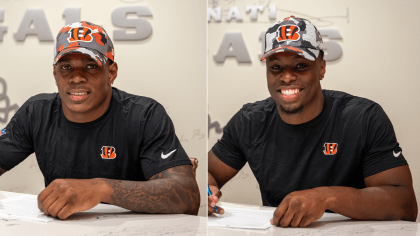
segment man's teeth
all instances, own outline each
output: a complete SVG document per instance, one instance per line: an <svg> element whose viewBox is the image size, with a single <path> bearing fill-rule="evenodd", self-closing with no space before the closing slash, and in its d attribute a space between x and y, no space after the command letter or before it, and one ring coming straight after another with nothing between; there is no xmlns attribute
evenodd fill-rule
<svg viewBox="0 0 420 236"><path fill-rule="evenodd" d="M285 89L281 90L281 93L287 96L291 95L296 94L299 92L299 89Z"/></svg>
<svg viewBox="0 0 420 236"><path fill-rule="evenodd" d="M83 95L87 95L87 93L71 93L71 95L82 96Z"/></svg>

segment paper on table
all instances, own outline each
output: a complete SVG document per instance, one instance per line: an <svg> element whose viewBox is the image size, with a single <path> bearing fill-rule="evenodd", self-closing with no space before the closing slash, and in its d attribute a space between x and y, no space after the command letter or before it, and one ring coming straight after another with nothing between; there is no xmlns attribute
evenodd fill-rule
<svg viewBox="0 0 420 236"><path fill-rule="evenodd" d="M250 229L266 229L272 226L269 220L273 217L274 210L258 210L230 207L222 206L225 211L224 215L215 214L208 217L208 226L217 227L239 228Z"/></svg>
<svg viewBox="0 0 420 236"><path fill-rule="evenodd" d="M38 209L37 200L37 195L22 194L22 195L1 200L0 201L0 217L15 219L19 219L32 221L37 222L42 222L46 223L52 221L54 218L47 216L42 212Z"/></svg>

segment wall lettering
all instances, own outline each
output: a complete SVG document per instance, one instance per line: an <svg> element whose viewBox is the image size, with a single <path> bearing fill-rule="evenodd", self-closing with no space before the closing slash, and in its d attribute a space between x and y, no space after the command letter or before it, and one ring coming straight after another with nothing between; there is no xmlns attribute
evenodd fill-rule
<svg viewBox="0 0 420 236"><path fill-rule="evenodd" d="M215 7L217 8L212 9L214 8L208 8L207 13L207 18L208 22L210 22L212 18L213 19L215 20L213 21L220 22L221 20L221 7Z"/></svg>
<svg viewBox="0 0 420 236"><path fill-rule="evenodd" d="M112 23L116 26L123 28L135 28L137 32L133 33L127 33L126 30L114 30L114 34L113 37L115 41L138 41L149 37L152 33L152 26L147 20L139 18L137 19L127 19L127 14L133 13L140 17L141 16L153 16L148 6L142 5L136 5L134 6L127 6L119 7L114 10L111 15Z"/></svg>
<svg viewBox="0 0 420 236"><path fill-rule="evenodd" d="M49 42L54 40L49 26L43 9L27 9L23 18L20 24L18 31L14 35L15 41L24 41L28 35L36 35L39 41L44 42Z"/></svg>
<svg viewBox="0 0 420 236"><path fill-rule="evenodd" d="M7 95L7 84L5 80L4 79L0 77L0 85L1 83L3 90L1 94L0 92L0 102L5 101L5 106L4 108L0 108L0 113L4 113L4 117L0 117L0 122L3 123L7 123L9 120L9 113L12 111L16 112L19 108L20 107L16 104L10 105L10 100L8 96Z"/></svg>
<svg viewBox="0 0 420 236"><path fill-rule="evenodd" d="M79 22L81 17L81 8L66 8L63 13L63 17L65 18L65 25L68 25L75 22Z"/></svg>
<svg viewBox="0 0 420 236"><path fill-rule="evenodd" d="M0 29L0 42L4 41L3 40L3 36L6 31L7 33L7 27L3 26L1 26ZM4 10L2 9L0 9L0 22L3 22L4 18Z"/></svg>
<svg viewBox="0 0 420 236"><path fill-rule="evenodd" d="M111 14L111 18L113 25L125 29L114 30L113 41L139 41L148 38L152 33L152 25L146 19L138 18L135 19L131 18L127 18L127 14L135 14L139 17L151 17L152 15L150 8L145 5L132 5L128 6L124 6L114 9ZM54 42L54 40L43 8L32 8L26 10L18 28L13 36L16 41L20 42L24 42L28 35L35 35L40 42ZM65 8L62 14L65 20L64 26L81 20L81 7L77 8ZM3 42L3 38L8 29L7 26L0 26L0 42ZM0 9L0 23L3 22L5 13L4 9ZM127 29L135 29L135 33L126 33Z"/></svg>
<svg viewBox="0 0 420 236"><path fill-rule="evenodd" d="M218 63L222 63L225 61L226 57L235 57L238 62L241 63L250 63L251 61L249 54L244 41L241 33L226 33L219 48L218 53L214 56L214 60Z"/></svg>
<svg viewBox="0 0 420 236"><path fill-rule="evenodd" d="M211 129L213 129L214 128L216 133L219 134L223 133L223 129L218 121L216 121L212 123L211 120L210 115L208 115L208 136L210 133Z"/></svg>
<svg viewBox="0 0 420 236"><path fill-rule="evenodd" d="M258 18L258 12L263 12L264 8L264 6L262 5L250 5L246 6L246 11L247 13L250 12L250 18L252 21L256 21Z"/></svg>
<svg viewBox="0 0 420 236"><path fill-rule="evenodd" d="M323 43L325 54L324 60L329 61L334 61L339 59L342 55L342 49L341 45L336 42L331 40L341 40L342 38L341 34L340 34L338 29L320 29L319 31L320 33L323 38ZM325 38L329 38L330 40L325 41Z"/></svg>
<svg viewBox="0 0 420 236"><path fill-rule="evenodd" d="M243 19L238 7L234 6L230 8L228 13L226 17L226 21L230 22L233 18L237 20L235 21L242 21Z"/></svg>

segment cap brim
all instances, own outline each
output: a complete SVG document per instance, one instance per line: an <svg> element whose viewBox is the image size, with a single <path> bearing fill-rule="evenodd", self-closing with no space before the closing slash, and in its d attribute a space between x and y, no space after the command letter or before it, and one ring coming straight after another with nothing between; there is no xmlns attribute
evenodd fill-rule
<svg viewBox="0 0 420 236"><path fill-rule="evenodd" d="M268 57L276 53L283 52L292 52L297 54L303 57L308 60L313 61L318 57L320 50L307 48L305 47L300 47L282 46L284 47L279 47L271 50L267 52L262 56L260 60L263 61Z"/></svg>
<svg viewBox="0 0 420 236"><path fill-rule="evenodd" d="M67 48L65 49L58 54L54 60L53 66L54 65L63 57L68 54L75 53L79 53L84 54L89 56L97 62L99 66L101 66L105 64L107 60L107 57L96 50L92 49L88 49L83 47L77 46L79 47Z"/></svg>

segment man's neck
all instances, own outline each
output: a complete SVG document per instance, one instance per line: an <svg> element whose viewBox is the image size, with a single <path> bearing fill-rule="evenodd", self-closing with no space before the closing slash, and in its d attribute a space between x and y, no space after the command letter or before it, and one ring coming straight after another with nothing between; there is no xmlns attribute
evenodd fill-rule
<svg viewBox="0 0 420 236"><path fill-rule="evenodd" d="M68 120L75 123L87 123L96 120L106 113L109 107L112 99L112 95L108 96L101 106L89 111L83 112L76 112L69 110L63 103L62 106L64 115L66 118Z"/></svg>
<svg viewBox="0 0 420 236"><path fill-rule="evenodd" d="M316 118L322 111L324 103L324 98L322 93L319 94L321 95L314 99L314 101L308 106L304 106L302 110L302 111L299 112L295 114L288 114L282 111L281 107L278 104L277 107L278 111L281 118L284 122L288 124L295 125L302 124L310 121Z"/></svg>

